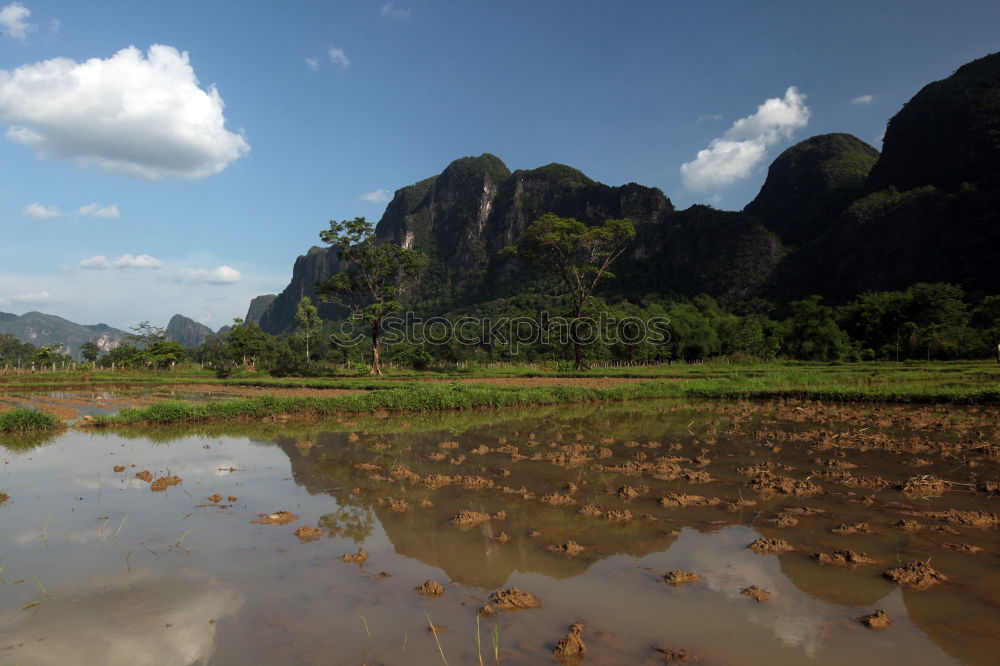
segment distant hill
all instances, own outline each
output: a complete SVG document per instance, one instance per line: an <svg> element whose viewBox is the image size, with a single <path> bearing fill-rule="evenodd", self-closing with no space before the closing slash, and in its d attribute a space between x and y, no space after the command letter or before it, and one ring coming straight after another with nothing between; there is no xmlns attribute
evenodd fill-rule
<svg viewBox="0 0 1000 666"><path fill-rule="evenodd" d="M165 334L168 341L176 342L186 347L196 347L203 343L207 337L214 334L214 331L210 328L189 318L179 314L175 314L170 320L165 330Z"/></svg>
<svg viewBox="0 0 1000 666"><path fill-rule="evenodd" d="M124 340L126 333L105 324L87 325L80 325L57 316L44 314L39 312L29 312L19 316L0 312L0 333L8 333L22 342L29 343L38 347L61 345L61 351L77 360L81 360L80 347L84 342L93 341L105 352L115 348Z"/></svg>
<svg viewBox="0 0 1000 666"><path fill-rule="evenodd" d="M244 320L247 323L259 325L261 318L268 307L278 296L275 294L267 294L255 297L251 302Z"/></svg>

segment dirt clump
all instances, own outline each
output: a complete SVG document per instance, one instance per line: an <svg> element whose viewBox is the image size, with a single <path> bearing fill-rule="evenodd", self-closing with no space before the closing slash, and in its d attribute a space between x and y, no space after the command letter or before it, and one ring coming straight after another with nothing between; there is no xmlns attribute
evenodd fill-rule
<svg viewBox="0 0 1000 666"><path fill-rule="evenodd" d="M872 531L868 523L864 522L857 522L855 523L843 523L839 526L830 530L835 533L847 535L850 534L870 534Z"/></svg>
<svg viewBox="0 0 1000 666"><path fill-rule="evenodd" d="M697 573L680 570L670 570L663 577L663 581L675 587L691 583L695 583L702 580L702 576Z"/></svg>
<svg viewBox="0 0 1000 666"><path fill-rule="evenodd" d="M391 499L389 502L390 509L394 512L400 512L400 513L409 511L410 507L406 500L398 499Z"/></svg>
<svg viewBox="0 0 1000 666"><path fill-rule="evenodd" d="M295 514L289 511L281 510L270 514L258 514L258 519L250 522L255 524L266 525L276 524L277 525L285 525L296 521L300 518Z"/></svg>
<svg viewBox="0 0 1000 666"><path fill-rule="evenodd" d="M588 504L580 508L577 513L584 516L589 517L600 517L603 515L603 511L597 506L592 504Z"/></svg>
<svg viewBox="0 0 1000 666"><path fill-rule="evenodd" d="M749 597L753 599L758 603L763 603L769 600L770 593L756 585L752 585L741 590L741 594Z"/></svg>
<svg viewBox="0 0 1000 666"><path fill-rule="evenodd" d="M707 471L701 470L688 470L683 473L683 478L690 483L708 483L715 480Z"/></svg>
<svg viewBox="0 0 1000 666"><path fill-rule="evenodd" d="M231 495L227 497L227 500L230 502L236 502L238 499L238 497L233 495Z"/></svg>
<svg viewBox="0 0 1000 666"><path fill-rule="evenodd" d="M113 471L117 473L124 472L126 469L126 467L122 465L117 465L113 467Z"/></svg>
<svg viewBox="0 0 1000 666"><path fill-rule="evenodd" d="M948 489L949 483L943 479L930 475L911 476L906 482L897 486L904 494L912 496L930 497L931 496L940 496Z"/></svg>
<svg viewBox="0 0 1000 666"><path fill-rule="evenodd" d="M864 553L859 553L852 550L844 549L837 550L829 554L825 553L816 553L812 556L822 564L845 565L869 564L876 563L874 559L870 558Z"/></svg>
<svg viewBox="0 0 1000 666"><path fill-rule="evenodd" d="M580 622L572 624L569 628L569 633L558 641L553 651L557 658L578 658L583 656L586 651L586 646L582 638L582 632L585 625Z"/></svg>
<svg viewBox="0 0 1000 666"><path fill-rule="evenodd" d="M754 474L749 483L750 487L763 495L770 495L779 494L795 496L808 496L821 492L822 487L807 480L799 480L789 477L785 477L765 471Z"/></svg>
<svg viewBox="0 0 1000 666"><path fill-rule="evenodd" d="M364 564L368 557L368 556L363 547L360 547L356 554L346 554L342 555L341 560L346 563L353 562L358 564L359 566Z"/></svg>
<svg viewBox="0 0 1000 666"><path fill-rule="evenodd" d="M539 498L539 502L552 506L565 506L574 505L578 502L570 496L557 493L554 493L546 495Z"/></svg>
<svg viewBox="0 0 1000 666"><path fill-rule="evenodd" d="M605 517L608 521L624 523L631 521L633 517L630 511L626 510L610 509L605 513Z"/></svg>
<svg viewBox="0 0 1000 666"><path fill-rule="evenodd" d="M616 496L627 501L630 501L649 492L649 487L642 485L638 486L623 486L616 491Z"/></svg>
<svg viewBox="0 0 1000 666"><path fill-rule="evenodd" d="M1000 521L998 514L981 511L966 511L955 509L938 512L927 512L925 515L930 518L943 521L951 524L969 527L986 528L996 526Z"/></svg>
<svg viewBox="0 0 1000 666"><path fill-rule="evenodd" d="M780 512L771 522L777 527L782 528L793 527L798 525L798 519L786 512Z"/></svg>
<svg viewBox="0 0 1000 666"><path fill-rule="evenodd" d="M218 504L222 500L222 496L220 494L216 493L208 497L208 501L214 504Z"/></svg>
<svg viewBox="0 0 1000 666"><path fill-rule="evenodd" d="M442 585L431 579L427 579L424 583L416 587L416 591L423 596L430 598L437 598L444 594L445 590Z"/></svg>
<svg viewBox="0 0 1000 666"><path fill-rule="evenodd" d="M872 613L859 618L859 621L867 627L871 629L884 629L888 627L891 622L889 617L884 610L878 609Z"/></svg>
<svg viewBox="0 0 1000 666"><path fill-rule="evenodd" d="M542 607L542 603L534 595L522 591L516 587L504 588L492 593L490 597L491 604L487 604L495 610L500 611L506 611L510 610L538 608Z"/></svg>
<svg viewBox="0 0 1000 666"><path fill-rule="evenodd" d="M947 576L935 570L928 563L917 561L911 561L904 566L886 570L883 575L897 584L917 590L924 590L946 580Z"/></svg>
<svg viewBox="0 0 1000 666"><path fill-rule="evenodd" d="M168 487L180 484L182 481L181 477L175 476L167 476L155 479L151 484L150 489L154 492L160 492L165 491Z"/></svg>
<svg viewBox="0 0 1000 666"><path fill-rule="evenodd" d="M758 554L776 554L794 550L793 546L783 539L760 537L746 547Z"/></svg>
<svg viewBox="0 0 1000 666"><path fill-rule="evenodd" d="M488 514L471 510L463 509L458 512L449 522L463 531L485 522L489 521L492 517Z"/></svg>
<svg viewBox="0 0 1000 666"><path fill-rule="evenodd" d="M914 532L921 530L923 526L918 521L912 520L902 519L892 524L892 526L901 529L905 531Z"/></svg>
<svg viewBox="0 0 1000 666"><path fill-rule="evenodd" d="M951 543L945 543L941 546L949 550L966 554L977 554L983 551L982 547L969 544Z"/></svg>
<svg viewBox="0 0 1000 666"><path fill-rule="evenodd" d="M324 529L307 525L298 528L294 533L297 538L303 543L318 540L324 533Z"/></svg>
<svg viewBox="0 0 1000 666"><path fill-rule="evenodd" d="M153 476L151 472L147 470L143 470L136 473L135 476L137 478L148 483L152 482Z"/></svg>
<svg viewBox="0 0 1000 666"><path fill-rule="evenodd" d="M660 499L660 505L666 508L677 508L697 506L702 507L718 505L721 501L719 498L696 495L691 495L680 493L671 493Z"/></svg>
<svg viewBox="0 0 1000 666"><path fill-rule="evenodd" d="M574 541L570 540L563 544L552 545L547 547L548 551L558 554L572 557L581 553L586 549Z"/></svg>

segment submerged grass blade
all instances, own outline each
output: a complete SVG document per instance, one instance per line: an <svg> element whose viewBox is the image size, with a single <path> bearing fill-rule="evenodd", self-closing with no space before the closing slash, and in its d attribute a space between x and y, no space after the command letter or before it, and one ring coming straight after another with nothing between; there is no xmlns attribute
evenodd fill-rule
<svg viewBox="0 0 1000 666"><path fill-rule="evenodd" d="M449 666L439 639L437 631L428 613L425 612L430 629L433 635L442 660L445 666Z"/></svg>

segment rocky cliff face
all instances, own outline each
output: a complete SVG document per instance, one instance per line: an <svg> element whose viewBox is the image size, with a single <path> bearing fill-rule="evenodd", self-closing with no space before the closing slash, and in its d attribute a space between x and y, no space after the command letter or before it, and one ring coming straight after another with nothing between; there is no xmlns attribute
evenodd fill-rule
<svg viewBox="0 0 1000 666"><path fill-rule="evenodd" d="M175 314L170 320L165 330L166 339L181 344L182 346L192 348L201 345L209 336L215 334L212 329L183 315Z"/></svg>
<svg viewBox="0 0 1000 666"><path fill-rule="evenodd" d="M266 294L254 298L251 302L244 320L247 323L259 325L261 318L266 310L277 297L277 294Z"/></svg>
<svg viewBox="0 0 1000 666"><path fill-rule="evenodd" d="M316 284L339 271L340 265L333 248L311 247L306 254L296 259L290 284L269 304L260 317L259 326L264 330L275 335L292 331L294 327L294 316L299 302L303 296L310 297L317 306L321 317L325 319L333 319L343 315L343 308L334 304L324 303L319 300L316 290Z"/></svg>

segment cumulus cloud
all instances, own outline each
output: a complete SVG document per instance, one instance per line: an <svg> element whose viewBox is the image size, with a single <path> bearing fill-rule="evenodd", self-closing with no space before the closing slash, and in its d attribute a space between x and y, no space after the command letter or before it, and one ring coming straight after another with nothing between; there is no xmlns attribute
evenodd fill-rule
<svg viewBox="0 0 1000 666"><path fill-rule="evenodd" d="M217 268L212 270L206 269L183 269L180 274L183 281L194 283L203 283L219 285L230 284L235 283L241 280L242 276L238 270L226 265L222 265Z"/></svg>
<svg viewBox="0 0 1000 666"><path fill-rule="evenodd" d="M120 211L115 203L107 206L102 207L96 203L91 203L78 209L76 213L83 216L87 216L111 219L117 219L121 217Z"/></svg>
<svg viewBox="0 0 1000 666"><path fill-rule="evenodd" d="M869 94L857 97L851 100L851 105L867 105L871 103L874 99L874 95Z"/></svg>
<svg viewBox="0 0 1000 666"><path fill-rule="evenodd" d="M47 206L36 202L28 205L22 210L22 215L34 219L50 219L63 215L62 211L57 206Z"/></svg>
<svg viewBox="0 0 1000 666"><path fill-rule="evenodd" d="M18 2L13 2L0 9L0 33L21 41L25 40L28 32L36 30L36 26L27 22L27 19L31 16L31 11Z"/></svg>
<svg viewBox="0 0 1000 666"><path fill-rule="evenodd" d="M135 256L128 254L124 254L116 258L109 260L105 255L98 255L84 260L79 263L78 267L86 269L99 270L104 270L114 268L133 268L156 269L161 268L163 264L161 261L147 254L142 254Z"/></svg>
<svg viewBox="0 0 1000 666"><path fill-rule="evenodd" d="M383 17L401 19L409 18L412 12L409 8L398 8L394 6L394 3L390 2L382 5L380 12Z"/></svg>
<svg viewBox="0 0 1000 666"><path fill-rule="evenodd" d="M317 58L307 57L305 61L307 68L313 71L319 71L319 61Z"/></svg>
<svg viewBox="0 0 1000 666"><path fill-rule="evenodd" d="M328 52L329 57L332 63L345 69L349 67L351 63L344 50L340 48L335 48L331 47Z"/></svg>
<svg viewBox="0 0 1000 666"><path fill-rule="evenodd" d="M251 149L244 135L226 130L223 101L214 85L203 91L186 53L166 45L152 45L145 56L135 46L124 49L107 59L95 58L79 63L64 57L21 66L11 72L0 70L0 122L10 125L7 139L36 149L41 157L61 158L98 167L108 172L152 180L170 177L197 179L218 173Z"/></svg>
<svg viewBox="0 0 1000 666"><path fill-rule="evenodd" d="M765 101L754 114L738 120L720 137L713 140L707 148L698 152L696 159L681 166L682 181L689 190L702 191L726 186L749 175L754 167L767 156L767 147L791 136L794 131L807 125L811 112L805 104L805 96L793 86L788 88L783 98L772 98Z"/></svg>
<svg viewBox="0 0 1000 666"><path fill-rule="evenodd" d="M362 194L359 198L360 200L372 203L385 203L390 199L388 190L380 189L368 193Z"/></svg>

